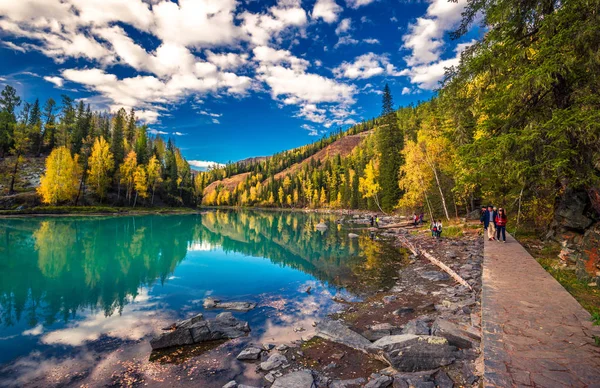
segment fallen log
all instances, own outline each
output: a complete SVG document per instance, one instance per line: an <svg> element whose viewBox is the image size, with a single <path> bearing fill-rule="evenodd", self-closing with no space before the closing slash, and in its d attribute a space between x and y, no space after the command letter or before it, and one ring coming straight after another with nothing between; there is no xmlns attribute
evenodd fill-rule
<svg viewBox="0 0 600 388"><path fill-rule="evenodd" d="M473 292L472 286L468 283L453 270L443 263L424 250L420 252L415 246L415 245L409 242L406 238L402 237L398 237L402 244L408 248L414 255L418 256L422 255L449 275L456 281L460 284L466 287Z"/></svg>

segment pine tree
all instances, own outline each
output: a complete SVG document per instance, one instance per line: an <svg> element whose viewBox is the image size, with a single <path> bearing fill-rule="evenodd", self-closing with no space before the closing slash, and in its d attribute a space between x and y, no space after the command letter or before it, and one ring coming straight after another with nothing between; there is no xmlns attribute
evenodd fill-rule
<svg viewBox="0 0 600 388"><path fill-rule="evenodd" d="M125 127L126 113L122 107L117 113L113 119L113 123L111 145L111 151L114 157L116 167L120 166L124 159L125 154L124 145L124 131Z"/></svg>
<svg viewBox="0 0 600 388"><path fill-rule="evenodd" d="M50 150L54 149L56 140L56 127L54 110L56 106L56 102L51 98L49 98L46 103L43 110L44 124L44 128L42 137L42 141L39 143L40 147L37 152L38 156L41 152L41 148L46 137L48 138L48 147Z"/></svg>
<svg viewBox="0 0 600 388"><path fill-rule="evenodd" d="M13 135L16 123L17 123L16 114L15 110L20 106L21 100L16 91L12 86L8 85L0 93L0 157L4 157L5 153L9 151L13 143Z"/></svg>
<svg viewBox="0 0 600 388"><path fill-rule="evenodd" d="M380 158L379 171L379 183L381 187L381 198L380 203L383 210L388 211L392 210L397 204L401 196L401 192L398 183L399 171L402 163L401 152L403 148L403 137L398 127L396 115L393 106L393 100L389 86L386 84L384 91L382 102L383 107L382 112L382 124L376 129L377 143L377 147Z"/></svg>
<svg viewBox="0 0 600 388"><path fill-rule="evenodd" d="M28 127L29 137L31 141L31 151L37 154L41 148L43 140L42 123L42 114L40 106L39 99L36 99L34 103L32 104L28 120Z"/></svg>

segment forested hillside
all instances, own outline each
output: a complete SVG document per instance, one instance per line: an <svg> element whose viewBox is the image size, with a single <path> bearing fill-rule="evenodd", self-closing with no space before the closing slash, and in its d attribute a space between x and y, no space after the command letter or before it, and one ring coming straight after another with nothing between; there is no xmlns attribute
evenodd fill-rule
<svg viewBox="0 0 600 388"><path fill-rule="evenodd" d="M37 191L42 201L47 204L87 204L104 203L119 205L153 204L158 198L163 205L190 205L195 203L192 172L189 165L171 140L165 141L159 136L151 136L146 126L138 125L134 109L127 113L123 108L114 114L93 111L81 99L77 103L64 94L60 106L51 98L42 106L37 98L33 103L23 102L12 86L6 86L0 96L0 156L6 195L17 194L17 184L21 178L21 169L25 162L47 156L44 173Z"/></svg>
<svg viewBox="0 0 600 388"><path fill-rule="evenodd" d="M482 24L487 30L483 38L466 50L458 67L447 70L447 76L436 97L417 106L404 107L394 111L389 88L385 90L382 116L336 137L374 129L349 155L301 164L301 168L287 170L284 178L280 172L324 146L319 143L308 151L290 151L258 163L243 166L231 165L203 176L202 190L211 182L243 172L247 174L233 187L214 184L203 200L203 204L349 208L420 211L448 218L475 210L481 201L507 207L512 217L542 226L549 225L564 193L570 192L589 193L587 201L600 210L598 191L600 172L600 56L599 1L583 1L489 2L474 0L469 2L462 24L453 35L458 38L467 32L478 14L484 15Z"/></svg>

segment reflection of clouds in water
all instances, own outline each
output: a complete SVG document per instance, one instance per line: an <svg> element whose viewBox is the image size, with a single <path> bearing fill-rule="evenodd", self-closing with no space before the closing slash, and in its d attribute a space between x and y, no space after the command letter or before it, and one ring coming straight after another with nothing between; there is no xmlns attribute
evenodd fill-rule
<svg viewBox="0 0 600 388"><path fill-rule="evenodd" d="M23 331L22 334L23 335L33 336L37 336L43 333L44 329L42 324L38 324L38 325L28 330Z"/></svg>
<svg viewBox="0 0 600 388"><path fill-rule="evenodd" d="M200 242L192 242L188 243L188 251L210 251L215 250L220 248L220 246L218 245L214 245L206 241L202 241Z"/></svg>
<svg viewBox="0 0 600 388"><path fill-rule="evenodd" d="M125 305L121 314L116 314L106 317L103 312L89 313L82 320L74 321L65 328L49 332L40 339L45 344L52 345L57 344L75 346L80 346L89 341L95 341L103 335L124 340L138 340L154 331L153 320L156 316L156 312L147 310L157 305L157 301L148 295L148 290L141 288L134 301L130 299L128 304Z"/></svg>

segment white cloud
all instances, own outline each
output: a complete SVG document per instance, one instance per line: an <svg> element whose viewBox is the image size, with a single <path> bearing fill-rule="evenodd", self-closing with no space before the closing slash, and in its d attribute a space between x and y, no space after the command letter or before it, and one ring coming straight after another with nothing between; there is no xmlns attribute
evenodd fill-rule
<svg viewBox="0 0 600 388"><path fill-rule="evenodd" d="M400 74L390 62L387 56L383 55L378 55L371 52L355 58L353 62L344 62L339 66L333 70L334 74L337 78L364 79L382 75L399 76Z"/></svg>
<svg viewBox="0 0 600 388"><path fill-rule="evenodd" d="M8 41L4 41L0 43L7 48L12 50L15 51L22 52L22 53L26 52L26 49L13 43L13 42Z"/></svg>
<svg viewBox="0 0 600 388"><path fill-rule="evenodd" d="M214 124L220 124L220 120L216 118L212 118L211 122Z"/></svg>
<svg viewBox="0 0 600 388"><path fill-rule="evenodd" d="M201 110L199 113L199 114L216 118L222 117L222 114L220 114L209 112L205 110Z"/></svg>
<svg viewBox="0 0 600 388"><path fill-rule="evenodd" d="M150 134L157 135L168 135L169 133L167 132L150 128L152 129L148 129L148 131Z"/></svg>
<svg viewBox="0 0 600 388"><path fill-rule="evenodd" d="M337 21L339 15L342 11L342 7L337 4L334 0L318 0L315 4L311 15L313 19L321 19L328 23L332 23Z"/></svg>
<svg viewBox="0 0 600 388"><path fill-rule="evenodd" d="M171 133L171 134L175 136L186 136L187 134L188 133L184 133L176 131Z"/></svg>
<svg viewBox="0 0 600 388"><path fill-rule="evenodd" d="M216 54L208 50L206 53L207 60L223 70L234 70L246 64L248 60L248 54L226 53L220 53Z"/></svg>
<svg viewBox="0 0 600 388"><path fill-rule="evenodd" d="M372 38L366 38L368 39L363 39L363 43L364 42L368 44L380 44L380 41L378 39Z"/></svg>
<svg viewBox="0 0 600 388"><path fill-rule="evenodd" d="M455 56L452 58L431 63L415 66L401 71L400 74L407 76L410 78L411 83L418 85L419 88L429 90L435 89L439 86L439 82L443 79L446 69L451 67L458 66L460 62L460 55L464 50L476 41L471 41L471 42L460 44L455 48Z"/></svg>
<svg viewBox="0 0 600 388"><path fill-rule="evenodd" d="M445 43L443 38L446 32L454 28L460 21L462 17L462 13L466 5L467 0L458 0L456 3L445 0L432 0L424 16L417 18L416 22L409 25L407 34L403 36L404 47L411 50L411 54L405 58L408 65L413 66L426 64L439 60Z"/></svg>
<svg viewBox="0 0 600 388"><path fill-rule="evenodd" d="M42 78L48 82L52 83L58 87L62 87L64 83L64 81L61 77L53 76L45 76Z"/></svg>
<svg viewBox="0 0 600 388"><path fill-rule="evenodd" d="M337 27L335 31L336 35L341 35L350 31L352 27L352 23L350 18L346 18L342 20L341 20Z"/></svg>
<svg viewBox="0 0 600 388"><path fill-rule="evenodd" d="M404 95L406 95L411 93L411 89L407 87L404 87L402 90L401 94Z"/></svg>
<svg viewBox="0 0 600 388"><path fill-rule="evenodd" d="M256 14L245 11L238 17L242 20L241 29L248 35L248 39L255 45L267 45L273 38L277 39L283 31L289 27L294 27L298 28L304 26L307 22L307 18L306 13L300 4L300 0L279 0L276 5L270 7L266 13Z"/></svg>
<svg viewBox="0 0 600 388"><path fill-rule="evenodd" d="M377 0L346 0L346 3L348 7L356 9L363 6L373 3L373 2Z"/></svg>
<svg viewBox="0 0 600 388"><path fill-rule="evenodd" d="M206 170L214 168L224 167L225 165L221 163L219 163L212 161L195 160L191 160L187 162L192 166L202 170Z"/></svg>

